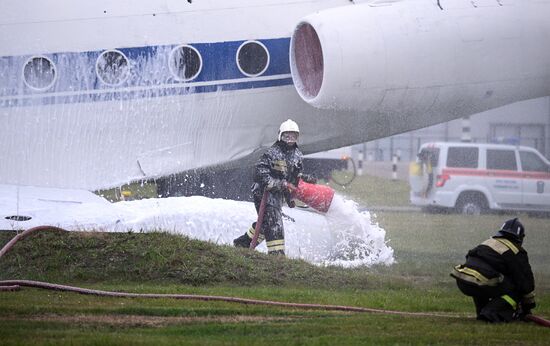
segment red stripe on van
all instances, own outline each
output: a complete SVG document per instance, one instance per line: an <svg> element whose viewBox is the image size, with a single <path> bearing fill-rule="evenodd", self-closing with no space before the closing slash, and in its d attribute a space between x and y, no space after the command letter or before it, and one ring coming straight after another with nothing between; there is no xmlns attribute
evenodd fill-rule
<svg viewBox="0 0 550 346"><path fill-rule="evenodd" d="M550 180L550 173L538 172L522 172L506 170L482 170L478 169L458 168L446 168L442 170L442 174L464 176L477 176L481 177L502 178L516 178L531 179L546 180Z"/></svg>

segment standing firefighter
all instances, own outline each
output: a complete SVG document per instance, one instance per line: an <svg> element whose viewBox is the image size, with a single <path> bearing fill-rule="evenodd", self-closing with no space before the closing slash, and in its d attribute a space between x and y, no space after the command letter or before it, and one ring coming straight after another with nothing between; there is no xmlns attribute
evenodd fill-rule
<svg viewBox="0 0 550 346"><path fill-rule="evenodd" d="M527 252L521 247L525 234L524 226L515 218L505 222L500 230L492 237L468 252L465 264L456 266L451 274L456 279L458 287L465 295L472 296L475 304L477 319L492 322L509 322L515 319L521 319L535 307L534 292L534 278L529 262Z"/></svg>
<svg viewBox="0 0 550 346"><path fill-rule="evenodd" d="M256 209L258 213L264 191L268 192L267 197L265 211L261 228L259 243L265 238L269 254L284 254L284 233L281 208L285 201L290 208L294 207L294 202L291 198L287 183L297 185L299 177L308 183L315 183L316 179L302 173L302 154L297 145L299 134L299 128L296 122L289 119L280 125L278 139L262 156L256 165L253 189L253 196ZM243 235L234 240L234 245L238 247L249 247L255 231L256 221L249 230Z"/></svg>

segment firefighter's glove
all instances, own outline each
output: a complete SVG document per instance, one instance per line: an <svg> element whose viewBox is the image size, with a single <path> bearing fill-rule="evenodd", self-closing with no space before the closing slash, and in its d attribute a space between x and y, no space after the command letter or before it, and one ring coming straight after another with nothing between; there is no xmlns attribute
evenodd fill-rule
<svg viewBox="0 0 550 346"><path fill-rule="evenodd" d="M296 205L295 201L293 200L289 200L287 203L290 208L294 208Z"/></svg>
<svg viewBox="0 0 550 346"><path fill-rule="evenodd" d="M285 180L279 179L270 179L268 185L267 183L266 189L269 191L286 191L287 189L287 183Z"/></svg>
<svg viewBox="0 0 550 346"><path fill-rule="evenodd" d="M302 174L302 172L299 177L305 182L308 183L312 184L316 184L317 182L317 178L314 177L314 176L306 174Z"/></svg>

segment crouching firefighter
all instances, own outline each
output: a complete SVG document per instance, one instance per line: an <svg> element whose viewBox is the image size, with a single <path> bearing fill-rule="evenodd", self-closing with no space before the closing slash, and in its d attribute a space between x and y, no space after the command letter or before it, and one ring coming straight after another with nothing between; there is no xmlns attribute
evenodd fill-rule
<svg viewBox="0 0 550 346"><path fill-rule="evenodd" d="M299 128L296 122L289 119L280 125L278 139L261 157L255 167L253 195L256 211L259 212L261 201L265 191L267 195L265 210L258 242L259 243L265 239L269 254L285 254L284 231L282 217L282 206L284 202L291 208L295 206L291 196L288 184L296 186L300 178L309 183L316 183L316 178L302 173L302 154L297 145L299 134ZM247 232L233 241L235 246L249 248L255 231L256 221Z"/></svg>
<svg viewBox="0 0 550 346"><path fill-rule="evenodd" d="M465 294L472 297L476 308L477 319L494 323L503 322L509 322L515 319L520 319L529 314L535 306L534 293L534 277L529 262L527 252L523 249L522 245L525 234L524 226L515 218L505 222L497 234L468 252L465 264L456 266L451 274L456 280L458 288Z"/></svg>

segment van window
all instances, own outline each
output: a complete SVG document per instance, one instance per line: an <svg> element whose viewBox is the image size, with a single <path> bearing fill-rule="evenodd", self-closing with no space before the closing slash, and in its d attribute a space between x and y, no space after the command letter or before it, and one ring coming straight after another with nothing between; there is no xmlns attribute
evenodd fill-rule
<svg viewBox="0 0 550 346"><path fill-rule="evenodd" d="M517 170L517 164L515 155L515 151L511 150L495 150L487 149L487 169L504 170Z"/></svg>
<svg viewBox="0 0 550 346"><path fill-rule="evenodd" d="M479 152L478 148L470 147L448 147L447 163L447 167L472 168L478 168L478 162Z"/></svg>
<svg viewBox="0 0 550 346"><path fill-rule="evenodd" d="M523 171L536 172L549 172L549 167L539 156L532 152L526 151L520 151L520 158Z"/></svg>

